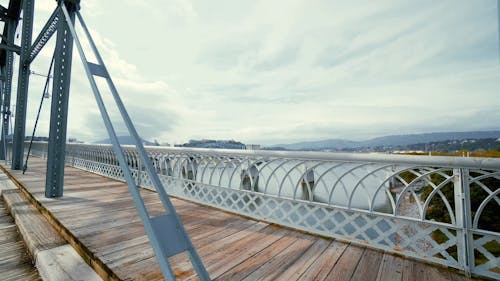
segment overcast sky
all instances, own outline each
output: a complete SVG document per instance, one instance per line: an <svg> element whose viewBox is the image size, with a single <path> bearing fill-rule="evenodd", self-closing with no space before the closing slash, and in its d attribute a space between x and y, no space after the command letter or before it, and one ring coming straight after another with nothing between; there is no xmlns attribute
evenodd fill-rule
<svg viewBox="0 0 500 281"><path fill-rule="evenodd" d="M339 138L360 140L389 134L500 129L500 78L496 0L440 0L324 1L288 0L284 1L128 0L114 1L82 0L82 13L96 41L111 74L140 134L146 139L174 143L200 138L233 139L248 143L269 144L331 138ZM75 49L73 75L71 89L68 137L91 141L107 138L94 100ZM31 76L27 134L31 132L45 78ZM55 0L36 0L35 35L39 31L55 6ZM54 38L31 67L35 72L46 73L53 49ZM48 135L50 99L44 105L38 135ZM125 133L118 127L119 134Z"/></svg>

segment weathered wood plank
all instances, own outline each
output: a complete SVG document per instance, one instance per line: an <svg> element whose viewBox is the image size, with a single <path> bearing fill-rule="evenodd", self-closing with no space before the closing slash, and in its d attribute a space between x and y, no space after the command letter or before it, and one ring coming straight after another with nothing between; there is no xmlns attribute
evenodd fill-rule
<svg viewBox="0 0 500 281"><path fill-rule="evenodd" d="M409 259L405 259L404 265L403 276L402 281L426 281L439 280L452 281L451 275L448 271L438 267L432 266L413 260Z"/></svg>
<svg viewBox="0 0 500 281"><path fill-rule="evenodd" d="M402 258L389 254L384 254L384 255L377 278L377 281L402 281L402 276L404 260Z"/></svg>
<svg viewBox="0 0 500 281"><path fill-rule="evenodd" d="M330 272L328 274L325 279L327 280L338 281L348 280L352 277L357 266L366 249L353 245L349 245Z"/></svg>
<svg viewBox="0 0 500 281"><path fill-rule="evenodd" d="M349 244L333 241L329 246L315 261L300 277L299 280L325 280L328 274L338 261Z"/></svg>
<svg viewBox="0 0 500 281"><path fill-rule="evenodd" d="M1 272L2 280L4 281L8 281L33 280L41 280L40 276L39 276L37 271L32 267L34 266L25 265L3 272Z"/></svg>
<svg viewBox="0 0 500 281"><path fill-rule="evenodd" d="M33 257L39 251L48 249L65 244L65 242L53 228L46 227L48 223L44 217L29 203L26 200L19 190L3 191L3 196L4 200L8 201L10 206L12 206L11 210L15 215L17 219L16 223L20 232L25 236L27 247Z"/></svg>
<svg viewBox="0 0 500 281"><path fill-rule="evenodd" d="M11 227L6 227L0 228L0 280L25 280L30 281L41 280L36 268L32 265L32 261L30 256L27 251L26 247L19 234L12 218L7 211L3 198L0 198L0 207L2 211L2 216L4 224L10 224ZM7 194L3 191L2 197ZM11 218L10 220L6 220L5 218Z"/></svg>
<svg viewBox="0 0 500 281"><path fill-rule="evenodd" d="M268 247L282 237L288 235L289 231L270 226L259 231L231 244L224 248L224 250L216 253L208 253L204 251L202 252L203 260L207 268L211 275L211 278L216 278L241 263L249 259L257 253ZM175 267L177 271L180 268ZM190 267L186 267L184 270L188 269Z"/></svg>
<svg viewBox="0 0 500 281"><path fill-rule="evenodd" d="M371 280L375 281L377 278L383 256L382 252L370 249L365 249L364 253L356 268L352 277L350 281L369 281Z"/></svg>
<svg viewBox="0 0 500 281"><path fill-rule="evenodd" d="M424 264L421 263L421 266L425 267L426 274L429 276L429 280L438 280L453 281L451 275L449 271L443 268L439 267L428 266Z"/></svg>
<svg viewBox="0 0 500 281"><path fill-rule="evenodd" d="M127 270L119 270L118 268L117 275L124 280L145 281L158 281L165 280L161 273L159 266L155 257L150 257L150 258L142 260L128 266ZM175 274L176 278L179 280L185 280L181 275ZM186 255L182 256L187 259ZM144 270L145 267L149 270Z"/></svg>
<svg viewBox="0 0 500 281"><path fill-rule="evenodd" d="M215 280L241 280L245 278L260 267L260 266L269 262L272 258L295 242L298 239L292 235L287 235L280 238L260 252L234 267L229 271L227 271Z"/></svg>
<svg viewBox="0 0 500 281"><path fill-rule="evenodd" d="M307 270L326 249L332 241L325 239L319 238L314 241L314 244L305 252L295 261L293 265L287 268L277 276L276 276L275 280L291 281L292 280L299 280L300 276Z"/></svg>
<svg viewBox="0 0 500 281"><path fill-rule="evenodd" d="M295 262L296 259L301 256L303 252L309 248L313 242L314 238L302 235L298 235L297 234L298 238L295 242L272 258L270 261L264 264L245 278L244 280L248 280L248 281L257 279L268 280L275 280L277 276Z"/></svg>

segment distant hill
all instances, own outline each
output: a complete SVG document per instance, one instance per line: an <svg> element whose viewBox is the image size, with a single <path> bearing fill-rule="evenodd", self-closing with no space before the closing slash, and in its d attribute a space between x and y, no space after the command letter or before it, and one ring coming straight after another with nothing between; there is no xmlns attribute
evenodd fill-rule
<svg viewBox="0 0 500 281"><path fill-rule="evenodd" d="M347 140L339 139L331 139L327 140L302 142L287 144L279 144L270 146L269 148L277 147L289 150L316 150L333 149L337 150L347 148L353 148L361 146L362 142L356 141Z"/></svg>
<svg viewBox="0 0 500 281"><path fill-rule="evenodd" d="M363 141L355 141L340 139L334 139L286 144L279 144L268 147L268 149L277 148L292 150L337 150L361 148L385 146L405 146L413 144L436 142L451 140L500 138L500 131L472 131L470 132L442 132L418 134L394 135L379 137Z"/></svg>
<svg viewBox="0 0 500 281"><path fill-rule="evenodd" d="M437 142L449 140L477 139L496 138L500 138L500 131L473 131L471 132L460 132L438 133L413 134L407 135L397 135L381 137L372 139L366 142L369 146L394 145L407 145L419 143Z"/></svg>
<svg viewBox="0 0 500 281"><path fill-rule="evenodd" d="M191 140L187 143L178 145L175 146L179 147L183 147L204 148L228 149L245 149L245 144L242 143L238 141L232 140L216 140L204 139L202 140Z"/></svg>
<svg viewBox="0 0 500 281"><path fill-rule="evenodd" d="M465 150L471 152L482 150L497 150L500 154L500 138L490 138L472 139L468 139L456 140L451 140L432 142L413 144L408 145L404 146L393 146L391 150L416 151L424 151L447 152L461 151ZM377 151L377 148L373 149Z"/></svg>
<svg viewBox="0 0 500 281"><path fill-rule="evenodd" d="M134 145L135 143L132 137L130 136L117 136L118 140L121 145ZM106 139L94 142L94 143L99 144L111 144L111 142L109 138L107 139ZM157 145L153 142L147 141L143 139L141 139L144 145L150 146L154 146Z"/></svg>

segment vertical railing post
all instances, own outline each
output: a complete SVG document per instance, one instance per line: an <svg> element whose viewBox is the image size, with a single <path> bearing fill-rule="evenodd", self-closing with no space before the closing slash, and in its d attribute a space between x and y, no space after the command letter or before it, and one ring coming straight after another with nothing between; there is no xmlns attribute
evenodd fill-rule
<svg viewBox="0 0 500 281"><path fill-rule="evenodd" d="M469 277L471 275L471 271L474 266L473 237L471 229L472 223L470 190L469 181L469 173L468 169L453 169L453 174L455 178L454 182L455 210L456 224L459 229L457 232L457 248L458 262L462 265L465 272Z"/></svg>
<svg viewBox="0 0 500 281"><path fill-rule="evenodd" d="M141 186L142 180L142 162L140 158L136 153L135 155L137 162L137 186Z"/></svg>

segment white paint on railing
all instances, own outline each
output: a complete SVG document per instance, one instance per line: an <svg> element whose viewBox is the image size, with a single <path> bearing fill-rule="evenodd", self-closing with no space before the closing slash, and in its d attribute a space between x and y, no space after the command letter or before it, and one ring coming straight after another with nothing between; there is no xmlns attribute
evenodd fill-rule
<svg viewBox="0 0 500 281"><path fill-rule="evenodd" d="M489 251L492 243L500 244L500 234L479 223L484 210L494 204L500 205L500 159L480 158L443 157L305 152L247 151L148 147L147 151L160 178L169 193L190 200L254 218L357 243L453 267L483 276L500 279L500 258ZM67 161L70 165L123 181L124 178L110 145L67 144ZM133 146L123 146L135 179L144 187L152 186L147 174L140 171L141 164ZM449 221L436 221L427 215L434 200L441 200ZM470 192L471 188L482 190L488 194L472 218ZM35 143L32 153L44 157L47 143ZM454 199L446 197L449 187L455 193ZM482 256L481 264L475 264L478 251ZM431 189L426 199L422 196L424 189Z"/></svg>

